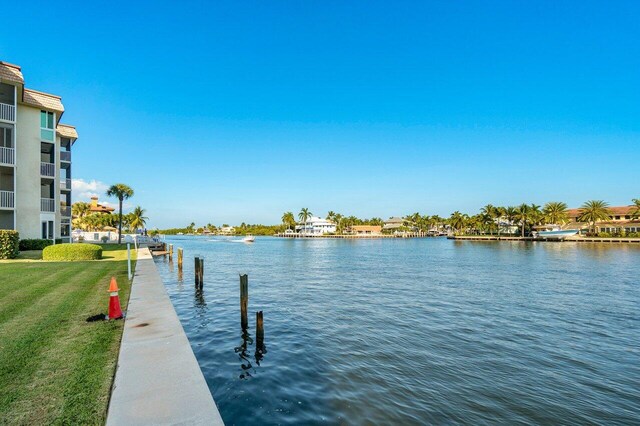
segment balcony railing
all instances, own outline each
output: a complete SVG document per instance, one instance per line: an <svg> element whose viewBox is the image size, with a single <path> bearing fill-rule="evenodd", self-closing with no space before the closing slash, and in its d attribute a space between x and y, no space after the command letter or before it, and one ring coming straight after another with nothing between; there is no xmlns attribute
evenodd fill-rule
<svg viewBox="0 0 640 426"><path fill-rule="evenodd" d="M51 177L55 177L55 164L51 163L41 162L40 171L41 169L41 176Z"/></svg>
<svg viewBox="0 0 640 426"><path fill-rule="evenodd" d="M61 177L60 182L60 189L65 190L71 190L71 179L62 179Z"/></svg>
<svg viewBox="0 0 640 426"><path fill-rule="evenodd" d="M3 164L7 164L14 165L15 163L15 148L0 147L0 163Z"/></svg>
<svg viewBox="0 0 640 426"><path fill-rule="evenodd" d="M60 151L60 160L63 161L67 162L71 162L71 152L69 151Z"/></svg>
<svg viewBox="0 0 640 426"><path fill-rule="evenodd" d="M8 121L15 122L15 106L9 104L1 103L0 104L0 119Z"/></svg>
<svg viewBox="0 0 640 426"><path fill-rule="evenodd" d="M61 216L70 217L71 215L71 207L63 205L60 208L60 210Z"/></svg>
<svg viewBox="0 0 640 426"><path fill-rule="evenodd" d="M55 212L55 199L45 198L41 198L41 212Z"/></svg>
<svg viewBox="0 0 640 426"><path fill-rule="evenodd" d="M14 202L14 193L15 192L11 191L0 190L0 208L14 208L15 203Z"/></svg>

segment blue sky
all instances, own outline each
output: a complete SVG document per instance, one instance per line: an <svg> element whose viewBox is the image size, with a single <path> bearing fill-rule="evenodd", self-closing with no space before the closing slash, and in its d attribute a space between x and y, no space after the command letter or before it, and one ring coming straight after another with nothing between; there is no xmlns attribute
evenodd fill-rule
<svg viewBox="0 0 640 426"><path fill-rule="evenodd" d="M486 204L503 205L560 200L576 207L587 199L605 199L613 205L623 205L640 196L638 169L640 158L640 2L499 2L495 1L363 2L108 2L99 7L87 2L24 2L3 5L5 19L0 29L0 59L22 65L28 87L61 95L67 111L61 121L76 125L81 136L73 152L73 177L78 180L76 198L102 191L105 185L124 181L137 192L129 204L145 207L153 227L183 226L189 223L278 223L283 212L308 207L314 214L325 215L328 210L367 218L415 213L448 215L455 210L473 213Z"/></svg>

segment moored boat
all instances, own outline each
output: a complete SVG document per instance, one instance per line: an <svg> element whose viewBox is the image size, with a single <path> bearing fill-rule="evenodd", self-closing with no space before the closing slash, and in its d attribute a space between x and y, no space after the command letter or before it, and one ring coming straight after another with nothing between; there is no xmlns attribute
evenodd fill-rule
<svg viewBox="0 0 640 426"><path fill-rule="evenodd" d="M535 232L534 235L539 238L550 240L562 240L566 238L577 234L579 231L574 229L562 230L559 225L546 225L539 227L540 230Z"/></svg>

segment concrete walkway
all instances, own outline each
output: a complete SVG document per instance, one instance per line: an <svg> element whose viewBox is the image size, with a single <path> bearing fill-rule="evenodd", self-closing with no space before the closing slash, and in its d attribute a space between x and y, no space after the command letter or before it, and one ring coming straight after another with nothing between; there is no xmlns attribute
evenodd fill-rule
<svg viewBox="0 0 640 426"><path fill-rule="evenodd" d="M138 259L125 324L114 385L108 411L107 425L159 425L180 424L199 425L224 425L187 338L165 289L148 248L141 248L138 252Z"/></svg>

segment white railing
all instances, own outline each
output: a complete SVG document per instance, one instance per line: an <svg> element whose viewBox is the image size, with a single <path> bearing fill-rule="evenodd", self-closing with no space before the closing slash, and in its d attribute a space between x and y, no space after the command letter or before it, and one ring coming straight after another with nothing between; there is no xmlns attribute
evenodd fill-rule
<svg viewBox="0 0 640 426"><path fill-rule="evenodd" d="M41 176L54 177L55 177L55 164L51 163L41 162L41 166L40 168L41 172Z"/></svg>
<svg viewBox="0 0 640 426"><path fill-rule="evenodd" d="M63 161L70 162L71 160L71 152L69 151L60 151L60 160Z"/></svg>
<svg viewBox="0 0 640 426"><path fill-rule="evenodd" d="M45 198L41 198L41 212L55 212L55 199Z"/></svg>
<svg viewBox="0 0 640 426"><path fill-rule="evenodd" d="M0 119L8 121L15 122L15 106L9 104L1 103L0 104Z"/></svg>
<svg viewBox="0 0 640 426"><path fill-rule="evenodd" d="M5 164L11 164L11 165L15 164L15 148L0 147L0 163Z"/></svg>
<svg viewBox="0 0 640 426"><path fill-rule="evenodd" d="M61 216L63 216L67 217L71 216L71 207L67 206L61 206L60 208Z"/></svg>
<svg viewBox="0 0 640 426"><path fill-rule="evenodd" d="M0 208L14 208L14 192L12 191L8 191L0 190Z"/></svg>
<svg viewBox="0 0 640 426"><path fill-rule="evenodd" d="M60 182L60 189L67 190L71 190L71 179L61 179Z"/></svg>

